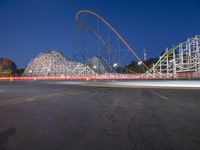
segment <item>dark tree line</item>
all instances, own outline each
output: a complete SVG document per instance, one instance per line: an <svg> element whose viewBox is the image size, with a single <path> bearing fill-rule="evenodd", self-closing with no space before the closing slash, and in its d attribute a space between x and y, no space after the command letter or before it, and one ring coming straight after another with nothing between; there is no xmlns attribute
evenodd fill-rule
<svg viewBox="0 0 200 150"><path fill-rule="evenodd" d="M147 67L146 69L142 64L138 64L138 61L134 61L136 60L133 61L124 68L119 67L118 69L117 67L117 72L120 73L145 73L147 71ZM145 61L143 61L148 68L150 68L160 59L157 57L153 57L149 59L148 59Z"/></svg>

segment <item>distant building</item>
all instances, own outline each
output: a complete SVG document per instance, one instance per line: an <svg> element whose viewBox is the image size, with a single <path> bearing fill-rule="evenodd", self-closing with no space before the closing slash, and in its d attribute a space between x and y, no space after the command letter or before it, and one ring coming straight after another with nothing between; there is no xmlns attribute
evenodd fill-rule
<svg viewBox="0 0 200 150"><path fill-rule="evenodd" d="M12 74L13 72L17 70L17 67L15 63L11 60L7 58L0 58L0 76L8 76Z"/></svg>

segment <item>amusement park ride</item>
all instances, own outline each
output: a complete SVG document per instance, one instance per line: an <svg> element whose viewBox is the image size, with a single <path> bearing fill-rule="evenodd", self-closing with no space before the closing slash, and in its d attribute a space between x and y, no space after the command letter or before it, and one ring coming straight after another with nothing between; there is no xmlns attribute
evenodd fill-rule
<svg viewBox="0 0 200 150"><path fill-rule="evenodd" d="M76 15L76 23L81 29L86 30L93 34L97 38L98 42L98 47L100 42L101 46L102 44L102 49L107 52L109 56L109 60L112 60L111 67L113 63L114 64L119 64L118 68L119 67L127 69L125 60L132 55L137 59L139 65L141 65L147 70L146 73L142 74L132 77L145 79L158 78L162 79L171 78L200 78L200 36L196 35L194 38L190 38L186 41L175 46L170 49L166 49L166 50L155 64L153 64L152 68L148 68L146 64L142 61L121 35L102 17L96 13L92 11L88 10L80 10ZM96 29L95 26L92 29L92 23L90 24L87 17L87 21L83 20L80 16L85 14L92 15L96 17ZM102 22L105 26L113 32L107 32L106 36L101 34L100 26L104 26L99 23ZM113 44L107 37L115 37ZM119 44L118 48L115 48L117 40ZM144 50L144 59L146 59L146 50ZM124 45L125 49L121 47ZM98 48L98 55L99 53L99 47ZM88 58L85 55L84 58ZM84 36L79 36L82 37Z"/></svg>
<svg viewBox="0 0 200 150"><path fill-rule="evenodd" d="M162 56L160 56L160 58L156 64L154 64L152 68L148 70L146 74L154 77L165 78L169 78L173 77L176 78L183 77L188 78L195 77L200 77L200 36L195 36L194 38L190 38L186 41L176 46L173 46L170 50L166 49L166 50Z"/></svg>
<svg viewBox="0 0 200 150"><path fill-rule="evenodd" d="M59 56L60 54L56 52L50 52L40 55L33 60L35 61L34 65L28 65L26 69L23 77L1 77L1 79L26 79L35 80L40 79L44 80L55 79L102 79L163 79L194 78L200 78L200 36L196 35L195 37L191 38L184 42L172 47L171 49L166 49L165 51L156 63L150 68L146 65L134 51L126 41L111 24L102 17L96 13L92 11L88 10L81 10L77 12L76 17L74 32L74 51L74 59L73 61L66 59L64 55L55 59L52 54ZM53 68L49 64L57 63L57 67L54 66L54 72L46 73L43 72L38 75L37 71L33 76L33 68L40 68L37 70L41 71L40 67L34 67L38 66L38 60L44 60L43 57L47 59L51 57L53 59L47 61L43 64L44 70L48 68ZM145 68L146 72L142 74L136 73L127 68L127 64L133 60L133 56L141 67ZM146 59L146 50L144 50L144 59ZM65 60L65 63L61 62L62 59ZM60 67L60 71L56 68ZM60 72L65 74L60 75ZM60 63L63 66L59 66ZM64 68L67 71L63 71ZM40 62L39 66L41 66ZM86 74L83 72L87 72Z"/></svg>

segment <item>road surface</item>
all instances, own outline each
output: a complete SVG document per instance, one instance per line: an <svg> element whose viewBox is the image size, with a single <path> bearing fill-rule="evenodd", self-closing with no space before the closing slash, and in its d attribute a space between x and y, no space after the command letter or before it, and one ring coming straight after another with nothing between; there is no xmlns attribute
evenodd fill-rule
<svg viewBox="0 0 200 150"><path fill-rule="evenodd" d="M129 88L97 87L93 86L97 83L85 83L60 81L5 81L0 83L0 150L200 150L200 90L196 89L165 89L145 88Z"/></svg>

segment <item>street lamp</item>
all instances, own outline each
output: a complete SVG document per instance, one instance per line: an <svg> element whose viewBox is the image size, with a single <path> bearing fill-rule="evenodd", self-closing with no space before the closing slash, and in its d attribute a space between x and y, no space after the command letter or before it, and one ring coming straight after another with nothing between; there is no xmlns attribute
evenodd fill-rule
<svg viewBox="0 0 200 150"><path fill-rule="evenodd" d="M116 68L118 64L116 63L114 63L113 66L115 69L116 69ZM115 80L116 78L116 73L115 75ZM116 71L116 70L115 70L115 71Z"/></svg>
<svg viewBox="0 0 200 150"><path fill-rule="evenodd" d="M95 65L94 64L93 69L95 69L96 71L97 66ZM94 71L95 73L95 78L96 80L97 73L98 72Z"/></svg>
<svg viewBox="0 0 200 150"><path fill-rule="evenodd" d="M51 75L50 74L50 69L47 69L47 76Z"/></svg>
<svg viewBox="0 0 200 150"><path fill-rule="evenodd" d="M139 66L140 73L143 71L141 70L142 68L141 64L142 66L142 61L139 61L138 64L140 67Z"/></svg>

